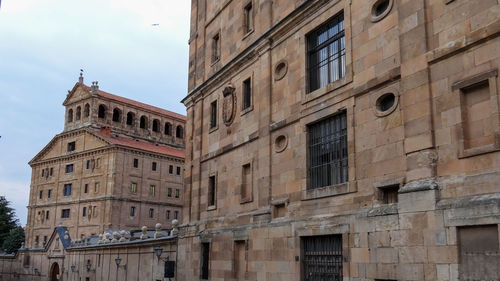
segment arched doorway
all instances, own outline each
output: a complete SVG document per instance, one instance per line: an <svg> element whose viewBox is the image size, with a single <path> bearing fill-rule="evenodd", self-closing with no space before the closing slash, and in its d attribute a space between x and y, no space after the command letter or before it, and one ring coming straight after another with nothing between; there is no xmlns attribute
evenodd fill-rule
<svg viewBox="0 0 500 281"><path fill-rule="evenodd" d="M57 281L61 280L61 276L58 263L54 263L51 268L50 275L51 276L50 280L53 281Z"/></svg>

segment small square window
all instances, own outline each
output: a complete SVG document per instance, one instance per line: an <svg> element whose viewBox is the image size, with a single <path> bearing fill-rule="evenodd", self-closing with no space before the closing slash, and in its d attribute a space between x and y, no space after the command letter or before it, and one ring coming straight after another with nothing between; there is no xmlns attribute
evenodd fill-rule
<svg viewBox="0 0 500 281"><path fill-rule="evenodd" d="M62 209L61 214L61 218L69 218L70 216L70 209Z"/></svg>
<svg viewBox="0 0 500 281"><path fill-rule="evenodd" d="M156 171L157 167L157 163L156 162L152 162L152 171Z"/></svg>
<svg viewBox="0 0 500 281"><path fill-rule="evenodd" d="M382 195L383 193L382 199L384 204L387 204L398 203L398 196L399 186L395 185L397 186L391 186L382 188Z"/></svg>
<svg viewBox="0 0 500 281"><path fill-rule="evenodd" d="M76 144L74 140L73 142L69 142L67 145L67 152L71 152L75 150Z"/></svg>
<svg viewBox="0 0 500 281"><path fill-rule="evenodd" d="M136 158L134 158L133 162L133 166L134 168L138 168L139 164L139 160Z"/></svg>
<svg viewBox="0 0 500 281"><path fill-rule="evenodd" d="M72 164L68 164L67 166L66 164L65 172L68 173L72 173L73 171L73 169L74 165Z"/></svg>

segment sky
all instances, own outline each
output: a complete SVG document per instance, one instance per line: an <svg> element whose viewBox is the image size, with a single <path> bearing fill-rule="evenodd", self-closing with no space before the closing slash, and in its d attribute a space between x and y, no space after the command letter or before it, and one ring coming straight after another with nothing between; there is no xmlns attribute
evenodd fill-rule
<svg viewBox="0 0 500 281"><path fill-rule="evenodd" d="M64 125L64 108L62 104L68 92L78 80L80 69L84 70L85 84L90 85L92 81L99 81L99 89L185 115L185 106L179 102L187 93L189 20L191 1L185 0L43 0L0 0L0 196L6 196L15 210L21 224L26 225L28 199L31 176L31 169L28 163L56 134L62 132Z"/></svg>

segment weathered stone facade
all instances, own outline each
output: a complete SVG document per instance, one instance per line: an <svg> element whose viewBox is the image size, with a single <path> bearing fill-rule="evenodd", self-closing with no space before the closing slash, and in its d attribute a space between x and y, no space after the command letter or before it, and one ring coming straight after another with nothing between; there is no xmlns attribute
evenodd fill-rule
<svg viewBox="0 0 500 281"><path fill-rule="evenodd" d="M80 239L101 233L107 229L138 229L144 225L152 228L159 222L169 229L172 219L180 219L182 213L184 150L184 132L185 116L110 94L98 89L97 83L93 83L91 87L84 85L82 76L79 81L69 93L63 104L66 108L65 129L59 134L30 162L32 174L26 233L26 248L42 248L56 226L61 224L68 228L71 237ZM140 122L144 116L146 122Z"/></svg>
<svg viewBox="0 0 500 281"><path fill-rule="evenodd" d="M500 127L498 74L500 42L500 3L496 0L335 0L284 1L279 0L215 1L192 0L189 72L189 93L183 101L187 108L185 189L183 221L179 239L178 280L315 280L323 276L329 280L499 280L500 166ZM315 254L329 263L315 260Z"/></svg>

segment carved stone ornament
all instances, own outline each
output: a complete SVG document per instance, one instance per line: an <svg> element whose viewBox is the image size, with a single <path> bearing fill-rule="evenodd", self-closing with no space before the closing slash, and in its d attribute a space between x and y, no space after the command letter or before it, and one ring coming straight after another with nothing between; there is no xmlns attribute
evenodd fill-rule
<svg viewBox="0 0 500 281"><path fill-rule="evenodd" d="M235 89L231 84L224 88L223 93L223 109L222 107L223 118L224 124L229 127L232 123L236 114L236 100Z"/></svg>

